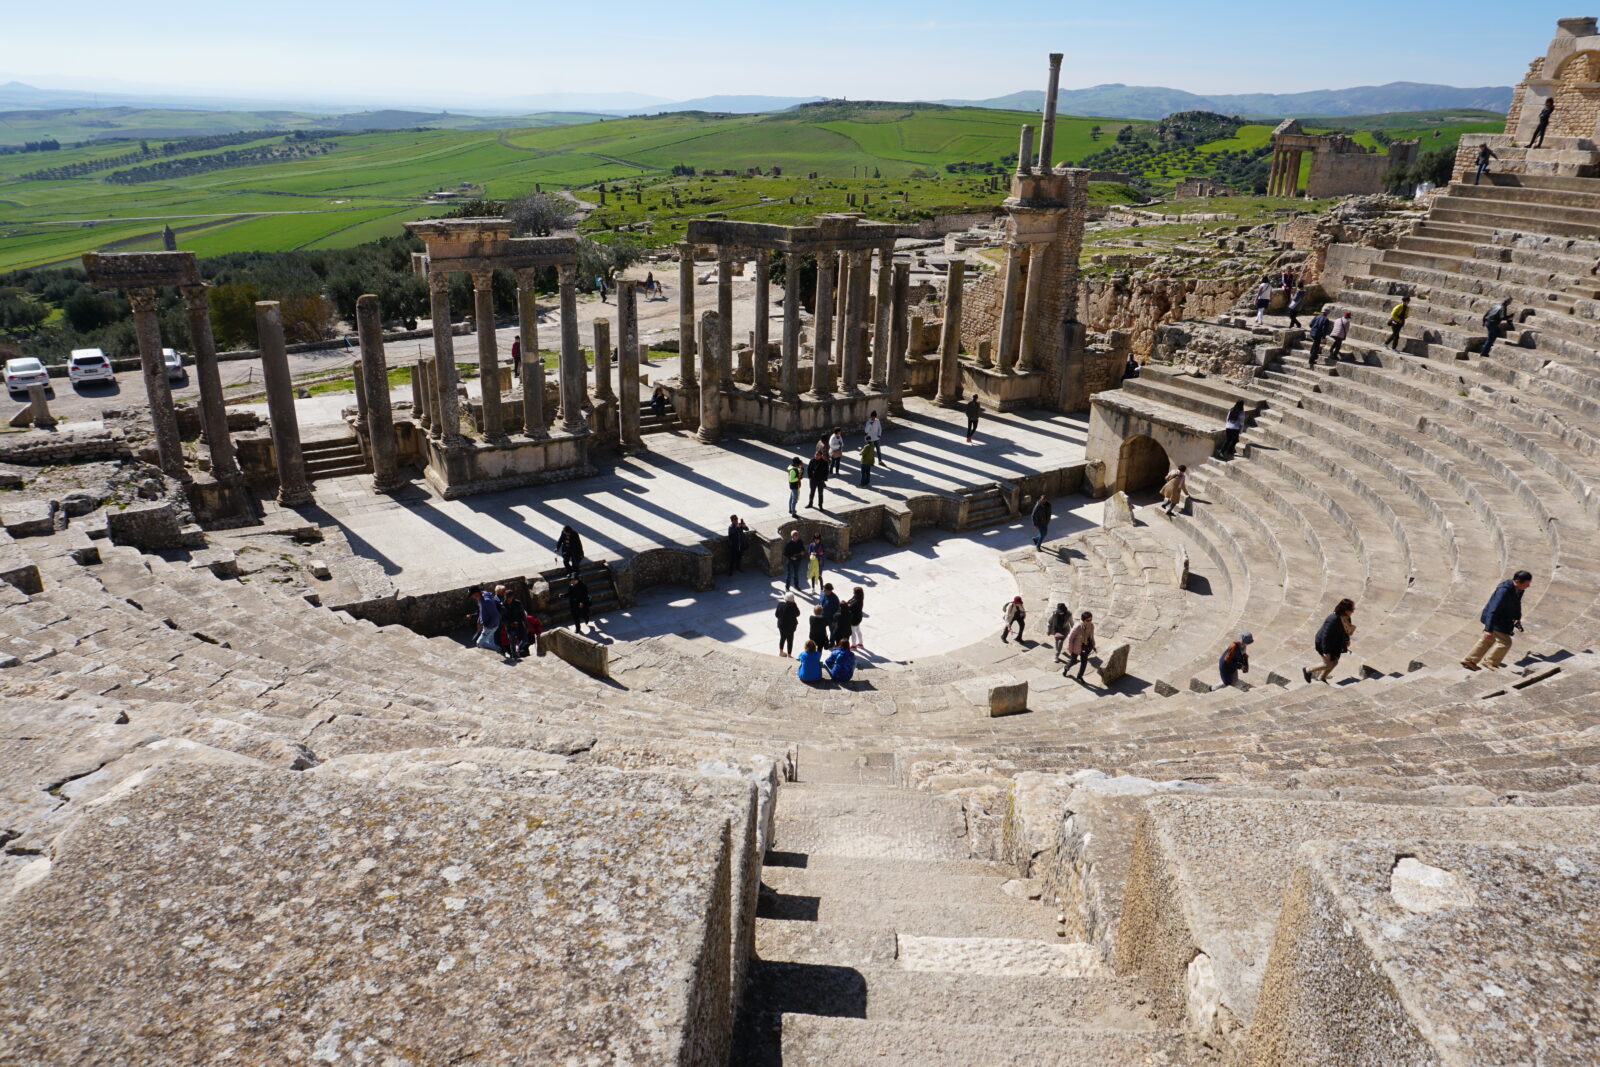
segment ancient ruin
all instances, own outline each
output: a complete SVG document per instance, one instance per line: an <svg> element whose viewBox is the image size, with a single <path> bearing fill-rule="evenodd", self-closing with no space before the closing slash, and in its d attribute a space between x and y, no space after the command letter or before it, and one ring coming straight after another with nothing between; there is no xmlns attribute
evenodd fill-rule
<svg viewBox="0 0 1600 1067"><path fill-rule="evenodd" d="M1306 197L1319 198L1382 192L1386 189L1385 175L1393 169L1406 166L1415 161L1419 142L1412 140L1393 141L1389 144L1387 153L1371 150L1342 134L1307 134L1298 120L1288 119L1272 132L1272 155L1268 195L1293 198L1302 194L1301 173L1304 154L1310 153L1311 159L1303 190Z"/></svg>
<svg viewBox="0 0 1600 1067"><path fill-rule="evenodd" d="M571 237L518 238L503 218L416 222L433 308L431 347L396 389L375 297L356 302L359 355L338 441L307 438L278 303L255 305L267 421L221 394L203 284L191 252L89 255L94 283L130 293L147 400L92 427L35 428L0 438L0 1055L8 1063L915 1065L1159 1064L1219 1067L1588 1064L1595 1060L1600 801L1600 369L1600 180L1593 168L1595 20L1567 20L1521 91L1484 183L1457 182L1403 216L1360 200L1345 214L1282 220L1284 260L1351 324L1336 356L1276 315L1258 325L1252 307L1150 324L1147 363L1126 380L1127 331L1090 332L1081 278L1086 172L1054 165L1052 114L1061 56L1052 56L1037 153L1027 127L1005 211L1002 271L970 286L964 255L948 258L942 302L914 300L896 227L838 214L795 227L697 219L680 250L675 363L645 347L636 276L590 324L594 369L585 366ZM932 651L864 659L854 679L804 685L768 638L791 534L816 535L832 582L867 586L867 650L892 633ZM899 481L836 480L826 506L789 513L783 471L792 449L873 409L890 422L883 449ZM502 583L545 623L527 661L474 643L469 592ZM152 292L166 285L183 293L201 393L198 407L171 403ZM1491 592L1530 571L1505 659L1464 662ZM458 372L447 278L473 279L476 386ZM1097 627L1078 674L1063 674L1047 621L1059 604ZM522 375L512 380L490 292L496 269L515 273ZM1313 642L1341 598L1355 601L1348 649L1317 682ZM997 576L1027 611L1026 637L1001 641ZM558 314L557 390L546 395L540 314ZM1525 149L1530 103L1558 99L1545 148ZM1153 492L1176 463L1189 466L1188 496L1165 514ZM572 581L587 583L599 632L577 630ZM1029 542L1029 506L1053 499L1057 526ZM696 306L698 255L714 262L715 306ZM553 560L556 530L582 526L587 548ZM534 271L555 268L557 307L541 313ZM1246 424L1231 455L1216 451L1235 402ZM740 605L760 617L762 649L740 643ZM1249 669L1225 680L1218 655L1238 644ZM1484 310L1510 299L1505 334L1489 335ZM1413 310L1392 346L1387 315L1402 296ZM953 403L982 399L977 442Z"/></svg>

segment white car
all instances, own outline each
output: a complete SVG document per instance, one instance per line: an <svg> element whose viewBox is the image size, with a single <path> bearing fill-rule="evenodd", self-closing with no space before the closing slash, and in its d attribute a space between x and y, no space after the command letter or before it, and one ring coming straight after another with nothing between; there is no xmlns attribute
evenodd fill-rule
<svg viewBox="0 0 1600 1067"><path fill-rule="evenodd" d="M68 362L68 377L74 383L102 380L107 381L114 380L114 372L110 361L99 348L71 350Z"/></svg>
<svg viewBox="0 0 1600 1067"><path fill-rule="evenodd" d="M36 358L23 357L6 360L3 375L7 391L24 393L33 385L42 385L49 388L49 375L42 363Z"/></svg>
<svg viewBox="0 0 1600 1067"><path fill-rule="evenodd" d="M184 364L181 355L175 350L171 348L163 348L163 359L165 363L169 382L180 382L184 380L185 376Z"/></svg>

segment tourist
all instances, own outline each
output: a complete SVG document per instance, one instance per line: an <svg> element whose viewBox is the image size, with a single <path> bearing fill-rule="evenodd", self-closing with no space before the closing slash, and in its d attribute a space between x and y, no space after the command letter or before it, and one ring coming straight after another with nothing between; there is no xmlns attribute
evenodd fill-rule
<svg viewBox="0 0 1600 1067"><path fill-rule="evenodd" d="M602 303L608 303L607 298L608 289L604 275L597 275L595 278L595 287L600 297Z"/></svg>
<svg viewBox="0 0 1600 1067"><path fill-rule="evenodd" d="M655 285L653 271L648 271L644 284L644 289L647 296L653 295Z"/></svg>
<svg viewBox="0 0 1600 1067"><path fill-rule="evenodd" d="M822 681L822 661L818 643L813 640L807 640L797 659L797 675L800 681L807 683L818 683Z"/></svg>
<svg viewBox="0 0 1600 1067"><path fill-rule="evenodd" d="M1031 512L1031 519L1036 531L1033 541L1036 549L1042 548L1043 541L1047 538L1048 528L1053 515L1053 508L1048 498L1041 493Z"/></svg>
<svg viewBox="0 0 1600 1067"><path fill-rule="evenodd" d="M1054 639L1055 653L1053 659L1059 663L1064 642L1067 637L1072 626L1072 617L1070 611L1065 603L1058 603L1047 624L1047 634Z"/></svg>
<svg viewBox="0 0 1600 1067"><path fill-rule="evenodd" d="M513 375L513 379L520 379L521 375L521 338L518 336L513 339L511 354L511 359Z"/></svg>
<svg viewBox="0 0 1600 1067"><path fill-rule="evenodd" d="M1303 328L1298 316L1305 299L1305 291L1303 287L1296 287L1288 296L1285 313L1288 319L1287 328Z"/></svg>
<svg viewBox="0 0 1600 1067"><path fill-rule="evenodd" d="M871 470L876 458L876 450L871 439L864 441L860 451L859 460L861 471L859 484L864 487L870 486Z"/></svg>
<svg viewBox="0 0 1600 1067"><path fill-rule="evenodd" d="M1513 631L1522 631L1521 610L1522 595L1531 586L1532 574L1525 570L1518 570L1512 578L1499 584L1481 613L1480 620L1484 628L1484 634L1461 664L1468 669L1476 671L1481 664L1492 669L1499 668L1512 643Z"/></svg>
<svg viewBox="0 0 1600 1067"><path fill-rule="evenodd" d="M818 592L822 586L822 577L823 565L826 555L825 547L819 533L816 533L806 548L807 559L806 570L807 584L811 592Z"/></svg>
<svg viewBox="0 0 1600 1067"><path fill-rule="evenodd" d="M1400 302L1391 311L1388 323L1391 333L1386 346L1392 349L1397 348L1402 330L1410 312L1410 295L1403 295Z"/></svg>
<svg viewBox="0 0 1600 1067"><path fill-rule="evenodd" d="M824 665L834 682L844 683L851 680L856 666L856 655L848 648L848 639L841 639L827 656Z"/></svg>
<svg viewBox="0 0 1600 1067"><path fill-rule="evenodd" d="M1179 506L1187 492L1187 465L1180 465L1167 475L1160 490L1160 495L1164 502L1163 510L1168 517L1172 516Z"/></svg>
<svg viewBox="0 0 1600 1067"><path fill-rule="evenodd" d="M583 624L590 622L591 601L588 587L575 573L570 580L566 595L567 602L573 621L575 632L582 633ZM591 625L591 631L595 628Z"/></svg>
<svg viewBox="0 0 1600 1067"><path fill-rule="evenodd" d="M1291 293L1296 286L1296 275L1292 268L1286 267L1280 272L1280 285L1286 297Z"/></svg>
<svg viewBox="0 0 1600 1067"><path fill-rule="evenodd" d="M556 546L558 554L569 575L576 575L583 559L583 545L580 537L571 525L564 525L558 539Z"/></svg>
<svg viewBox="0 0 1600 1067"><path fill-rule="evenodd" d="M475 611L473 616L476 626L474 643L477 647L499 652L497 635L501 622L500 605L493 592L487 589L473 590L471 596L475 603Z"/></svg>
<svg viewBox="0 0 1600 1067"><path fill-rule="evenodd" d="M1343 343L1348 337L1352 324L1352 313L1347 310L1335 321L1330 331L1330 346L1328 356L1329 363L1338 363Z"/></svg>
<svg viewBox="0 0 1600 1067"><path fill-rule="evenodd" d="M801 574L807 552L798 530L793 530L783 546L783 556L785 568L785 592L802 586Z"/></svg>
<svg viewBox="0 0 1600 1067"><path fill-rule="evenodd" d="M1025 626L1026 612L1023 599L1020 595L1003 605L1003 617L1005 621L1001 639L1003 643L1008 641L1011 627L1015 625L1017 629L1017 638L1021 644Z"/></svg>
<svg viewBox="0 0 1600 1067"><path fill-rule="evenodd" d="M1514 319L1509 307L1512 300L1508 297L1491 307L1481 320L1485 330L1485 339L1480 349L1480 357L1486 358L1490 356L1491 350L1498 337L1507 332Z"/></svg>
<svg viewBox="0 0 1600 1067"><path fill-rule="evenodd" d="M964 407L967 420L966 442L971 443L975 434L982 409L979 400L978 394L974 393L971 398Z"/></svg>
<svg viewBox="0 0 1600 1067"><path fill-rule="evenodd" d="M844 441L841 429L835 429L828 442L828 454L830 461L830 474L835 477L839 476L842 463Z"/></svg>
<svg viewBox="0 0 1600 1067"><path fill-rule="evenodd" d="M787 658L792 654L794 639L800 617L800 610L793 593L789 593L778 604L775 610L776 621L779 637L780 656Z"/></svg>
<svg viewBox="0 0 1600 1067"><path fill-rule="evenodd" d="M650 402L651 411L657 420L664 419L668 402L668 394L663 386L657 385L654 389Z"/></svg>
<svg viewBox="0 0 1600 1067"><path fill-rule="evenodd" d="M812 458L807 467L807 476L809 488L807 508L814 506L819 510L826 510L824 503L825 484L829 475L829 463L823 448L819 446L817 454Z"/></svg>
<svg viewBox="0 0 1600 1067"><path fill-rule="evenodd" d="M836 639L832 637L837 627L841 608L841 602L831 583L823 583L820 606L822 610L822 617L830 638L827 643L830 647Z"/></svg>
<svg viewBox="0 0 1600 1067"><path fill-rule="evenodd" d="M1310 353L1308 366L1315 368L1320 354L1321 347L1324 340L1333 329L1333 323L1328 314L1329 307L1323 306L1309 323Z"/></svg>
<svg viewBox="0 0 1600 1067"><path fill-rule="evenodd" d="M874 452L878 463L886 467L883 461L881 440L883 433L883 425L876 410L872 410L864 426L864 438L874 446Z"/></svg>
<svg viewBox="0 0 1600 1067"><path fill-rule="evenodd" d="M798 494L803 477L803 467L800 457L792 457L786 471L789 489L789 496L788 511L791 516L797 517Z"/></svg>
<svg viewBox="0 0 1600 1067"><path fill-rule="evenodd" d="M1247 631L1240 634L1237 640L1230 643L1219 658L1219 671L1222 687L1234 686L1240 673L1248 673L1249 669L1247 646L1253 643L1253 635Z"/></svg>
<svg viewBox="0 0 1600 1067"><path fill-rule="evenodd" d="M526 611L526 628L524 644L520 651L522 656L526 657L531 649L540 655L544 654L539 649L539 642L544 626L536 612Z"/></svg>
<svg viewBox="0 0 1600 1067"><path fill-rule="evenodd" d="M1224 433L1224 440L1219 451L1220 456L1230 458L1234 456L1238 440L1244 426L1244 402L1241 398L1235 402L1229 410L1225 418Z"/></svg>
<svg viewBox="0 0 1600 1067"><path fill-rule="evenodd" d="M1272 288L1269 277L1263 276L1256 288L1254 297L1255 313L1255 323L1258 327L1264 325L1266 311L1271 302Z"/></svg>
<svg viewBox="0 0 1600 1067"><path fill-rule="evenodd" d="M1355 628L1352 616L1355 605L1353 600L1346 598L1340 600L1333 611L1323 622L1314 638L1314 649L1323 660L1319 666L1302 669L1303 678L1308 683L1315 677L1327 685L1330 674L1348 648Z"/></svg>
<svg viewBox="0 0 1600 1067"><path fill-rule="evenodd" d="M746 523L738 515L731 515L727 535L730 559L730 572L742 572L742 562L744 553L749 543L749 529Z"/></svg>
<svg viewBox="0 0 1600 1067"><path fill-rule="evenodd" d="M1068 657L1062 676L1067 677L1075 664L1078 668L1076 680L1082 682L1091 655L1096 651L1094 626L1092 612L1084 611L1068 633L1065 645Z"/></svg>
<svg viewBox="0 0 1600 1067"><path fill-rule="evenodd" d="M1130 353L1127 359L1124 369L1124 380L1134 379L1140 377L1140 364L1134 355Z"/></svg>
<svg viewBox="0 0 1600 1067"><path fill-rule="evenodd" d="M1475 174L1474 185L1480 184L1482 177L1488 170L1490 160L1500 158L1486 143L1479 146L1475 159Z"/></svg>
<svg viewBox="0 0 1600 1067"><path fill-rule="evenodd" d="M527 613L520 600L503 585L498 585L494 593L501 603L502 626L506 635L507 654L513 661L526 655L528 624Z"/></svg>
<svg viewBox="0 0 1600 1067"><path fill-rule="evenodd" d="M850 600L844 605L849 617L850 627L849 635L851 648L855 649L864 648L863 631L864 609L864 589L859 586L854 586Z"/></svg>
<svg viewBox="0 0 1600 1067"><path fill-rule="evenodd" d="M830 628L827 621L823 616L823 609L820 604L813 607L813 611L808 621L808 645L813 645L818 648L831 646L830 635Z"/></svg>
<svg viewBox="0 0 1600 1067"><path fill-rule="evenodd" d="M1526 148L1541 148L1552 116L1555 109L1555 97L1547 97L1541 110L1538 115L1535 129Z"/></svg>

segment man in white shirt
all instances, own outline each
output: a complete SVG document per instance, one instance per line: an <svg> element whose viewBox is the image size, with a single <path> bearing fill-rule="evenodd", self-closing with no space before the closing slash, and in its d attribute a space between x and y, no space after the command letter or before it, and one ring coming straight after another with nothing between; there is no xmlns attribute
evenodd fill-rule
<svg viewBox="0 0 1600 1067"><path fill-rule="evenodd" d="M883 427L876 410L872 410L864 427L864 434L867 441L873 444L877 463L886 468L884 462L881 442Z"/></svg>

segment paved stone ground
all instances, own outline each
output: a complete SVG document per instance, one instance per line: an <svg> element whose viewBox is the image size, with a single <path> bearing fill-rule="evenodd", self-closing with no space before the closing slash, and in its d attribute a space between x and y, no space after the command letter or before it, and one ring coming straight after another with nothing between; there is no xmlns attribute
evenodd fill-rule
<svg viewBox="0 0 1600 1067"><path fill-rule="evenodd" d="M382 564L402 592L416 592L554 567L554 541L564 523L572 523L584 537L587 557L600 560L658 545L695 543L725 533L729 514L739 514L751 525L772 528L787 518L786 462L792 451L764 442L741 441L710 448L682 435L653 435L647 455L617 460L597 478L445 501L431 494L419 483L392 498L372 494L370 475L326 480L315 485L318 504L341 525L357 552ZM845 477L830 481L829 511L937 490L954 491L1082 461L1087 417L1030 412L985 416L974 444L964 443L964 416L913 397L906 413L886 434L888 469L877 468L872 488L859 488L857 466L847 459ZM801 516L821 514L802 506ZM859 448L859 433L846 446Z"/></svg>

